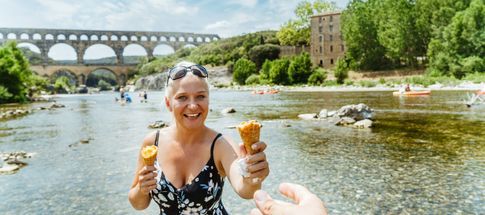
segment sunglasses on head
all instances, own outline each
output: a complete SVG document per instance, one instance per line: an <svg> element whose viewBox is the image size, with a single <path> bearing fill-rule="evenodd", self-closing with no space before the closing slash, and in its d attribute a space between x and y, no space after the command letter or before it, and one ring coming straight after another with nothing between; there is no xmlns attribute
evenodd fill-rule
<svg viewBox="0 0 485 215"><path fill-rule="evenodd" d="M166 85L168 85L169 78L173 80L176 80L184 77L189 71L193 73L195 75L202 78L206 78L208 77L208 73L206 69L202 66L197 64L187 67L185 66L177 66L170 69L169 71Z"/></svg>

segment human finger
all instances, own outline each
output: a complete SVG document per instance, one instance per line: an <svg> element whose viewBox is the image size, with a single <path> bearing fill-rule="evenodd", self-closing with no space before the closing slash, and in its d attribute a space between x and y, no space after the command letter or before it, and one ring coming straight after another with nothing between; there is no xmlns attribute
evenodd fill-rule
<svg viewBox="0 0 485 215"><path fill-rule="evenodd" d="M264 169L269 167L268 162L264 161L263 162L259 162L254 164L248 165L247 169L249 173L253 173Z"/></svg>
<svg viewBox="0 0 485 215"><path fill-rule="evenodd" d="M258 152L258 153L251 155L246 158L246 163L249 165L264 161L266 161L266 154L263 152Z"/></svg>
<svg viewBox="0 0 485 215"><path fill-rule="evenodd" d="M257 142L251 145L251 147L254 153L261 152L265 150L267 146L265 142L261 141Z"/></svg>
<svg viewBox="0 0 485 215"><path fill-rule="evenodd" d="M313 194L304 187L300 185L291 183L281 183L279 187L279 189L280 193L286 197L291 199L292 200L296 203L300 203L302 199L310 197Z"/></svg>
<svg viewBox="0 0 485 215"><path fill-rule="evenodd" d="M247 156L248 154L248 152L247 152L245 147L243 143L240 143L239 146L239 154L240 158L243 158Z"/></svg>
<svg viewBox="0 0 485 215"><path fill-rule="evenodd" d="M293 214L299 214L300 210L294 205L284 202L276 200L273 200L265 191L259 190L254 193L253 197L257 207L261 213L261 214L268 215L272 215Z"/></svg>

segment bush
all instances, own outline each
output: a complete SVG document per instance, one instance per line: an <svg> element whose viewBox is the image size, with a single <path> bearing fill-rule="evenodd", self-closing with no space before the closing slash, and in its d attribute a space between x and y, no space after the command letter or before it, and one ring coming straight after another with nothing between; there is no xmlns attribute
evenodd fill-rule
<svg viewBox="0 0 485 215"><path fill-rule="evenodd" d="M233 76L233 81L241 85L244 85L247 78L252 74L256 73L256 66L252 61L242 58L235 62Z"/></svg>
<svg viewBox="0 0 485 215"><path fill-rule="evenodd" d="M320 85L324 83L326 78L327 78L327 73L324 69L320 68L318 68L309 76L308 80L308 84L313 85Z"/></svg>
<svg viewBox="0 0 485 215"><path fill-rule="evenodd" d="M465 74L471 74L477 72L485 72L485 58L481 58L477 56L470 56L472 57L468 57L461 60L460 63L462 65L462 69Z"/></svg>
<svg viewBox="0 0 485 215"><path fill-rule="evenodd" d="M259 73L260 73L260 79L263 80L269 80L269 75L272 63L270 60L265 60Z"/></svg>
<svg viewBox="0 0 485 215"><path fill-rule="evenodd" d="M339 84L343 84L345 79L348 77L348 70L343 59L338 59L336 63L335 72L334 70L334 75L337 79L337 83Z"/></svg>
<svg viewBox="0 0 485 215"><path fill-rule="evenodd" d="M376 82L375 82L371 80L361 80L360 82L359 80L359 85L363 87L375 87L377 85Z"/></svg>
<svg viewBox="0 0 485 215"><path fill-rule="evenodd" d="M29 63L25 57L20 49L16 47L18 45L14 42L7 42L6 44L0 47L0 86L2 89L0 95L0 103L15 102L23 102L27 101L27 95L32 74L29 68Z"/></svg>
<svg viewBox="0 0 485 215"><path fill-rule="evenodd" d="M288 59L280 59L272 62L271 67L269 74L269 79L272 83L277 84L282 84L284 85L289 84L288 69L290 63Z"/></svg>
<svg viewBox="0 0 485 215"><path fill-rule="evenodd" d="M247 85L256 85L260 83L259 79L259 75L255 74L250 75L246 80L245 83Z"/></svg>
<svg viewBox="0 0 485 215"><path fill-rule="evenodd" d="M99 80L97 84L97 87L102 91L107 90L111 90L112 86L107 82L103 80Z"/></svg>
<svg viewBox="0 0 485 215"><path fill-rule="evenodd" d="M60 76L62 77L57 78L54 85L54 88L57 93L69 93L71 90L72 86L70 85L70 81L68 77L64 76Z"/></svg>
<svg viewBox="0 0 485 215"><path fill-rule="evenodd" d="M306 83L313 72L312 69L312 65L309 54L305 52L303 52L303 53L293 59L290 64L288 70L289 79L290 83L297 84L302 83Z"/></svg>
<svg viewBox="0 0 485 215"><path fill-rule="evenodd" d="M249 59L255 63L257 68L259 69L266 60L273 60L278 58L279 56L280 50L279 46L272 44L265 44L263 45L258 45L251 48L248 53Z"/></svg>
<svg viewBox="0 0 485 215"><path fill-rule="evenodd" d="M476 72L477 73L467 74L463 79L463 80L472 81L474 83L484 83L485 81L485 74L484 72L480 73Z"/></svg>

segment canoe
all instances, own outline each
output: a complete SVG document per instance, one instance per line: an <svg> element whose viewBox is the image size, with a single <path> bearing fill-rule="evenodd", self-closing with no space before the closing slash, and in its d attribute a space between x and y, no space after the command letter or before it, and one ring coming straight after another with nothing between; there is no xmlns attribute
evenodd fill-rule
<svg viewBox="0 0 485 215"><path fill-rule="evenodd" d="M412 91L402 92L402 93L398 91L393 92L393 95L396 96L413 96L430 95L431 93L431 91L427 90L429 91Z"/></svg>
<svg viewBox="0 0 485 215"><path fill-rule="evenodd" d="M485 95L485 91L484 90L480 90L475 93L478 95Z"/></svg>

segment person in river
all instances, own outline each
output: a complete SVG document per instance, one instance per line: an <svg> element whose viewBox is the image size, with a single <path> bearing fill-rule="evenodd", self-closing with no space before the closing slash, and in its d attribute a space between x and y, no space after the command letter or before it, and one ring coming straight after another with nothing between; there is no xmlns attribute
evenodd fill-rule
<svg viewBox="0 0 485 215"><path fill-rule="evenodd" d="M154 145L158 147L158 152L154 166L145 165L139 151L135 176L128 197L133 208L140 210L147 208L152 200L159 206L160 214L228 214L222 202L221 197L225 178L227 177L235 191L239 196L245 199L251 199L255 191L261 188L261 184L269 174L269 166L264 151L267 145L262 141L252 144L253 154L248 155L243 145L238 145L225 136L206 126L205 121L209 111L209 97L208 72L204 67L190 62L181 62L169 70L164 97L165 105L173 117L173 123L168 127L149 133L143 140L142 147ZM239 168L242 160L246 165L246 170L249 176L244 176Z"/></svg>

